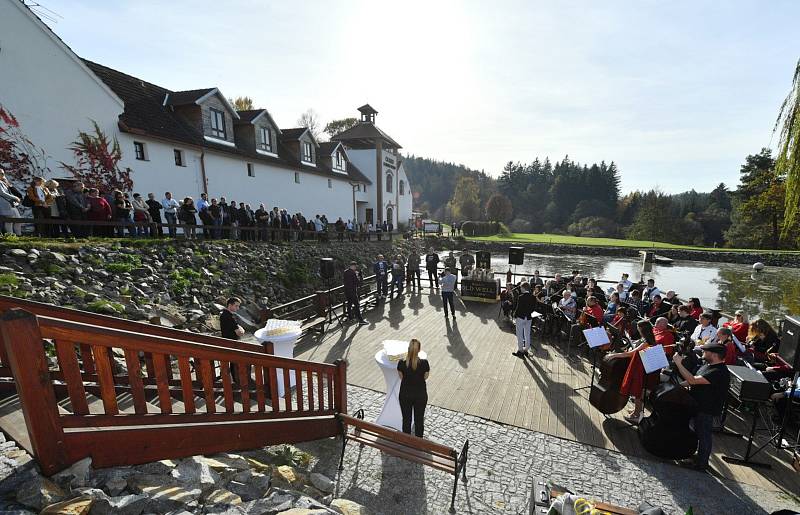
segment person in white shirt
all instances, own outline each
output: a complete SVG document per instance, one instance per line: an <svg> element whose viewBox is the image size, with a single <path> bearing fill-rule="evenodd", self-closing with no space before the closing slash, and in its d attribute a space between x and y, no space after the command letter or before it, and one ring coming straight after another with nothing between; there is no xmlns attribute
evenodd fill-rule
<svg viewBox="0 0 800 515"><path fill-rule="evenodd" d="M712 318L711 314L707 313L703 313L700 317L700 325L697 326L691 336L692 340L697 341L701 341L704 343L710 342L716 338L717 332L717 328L711 324Z"/></svg>
<svg viewBox="0 0 800 515"><path fill-rule="evenodd" d="M633 284L629 279L629 274L627 273L623 273L620 282L623 286L626 292L630 289Z"/></svg>
<svg viewBox="0 0 800 515"><path fill-rule="evenodd" d="M656 295L663 297L659 288L656 287L654 283L654 279L650 278L647 282L647 286L644 291L645 295L644 297L650 301L652 301Z"/></svg>
<svg viewBox="0 0 800 515"><path fill-rule="evenodd" d="M563 294L563 298L559 302L559 307L564 314L571 322L575 322L577 304L575 299L572 294L569 290L564 290Z"/></svg>
<svg viewBox="0 0 800 515"><path fill-rule="evenodd" d="M170 237L175 238L177 234L176 224L177 226L177 211L180 206L176 199L172 198L171 192L166 192L165 197L161 202L164 209L164 213L167 224L168 224Z"/></svg>
<svg viewBox="0 0 800 515"><path fill-rule="evenodd" d="M628 293L627 288L626 288L624 283L621 282L616 285L616 289L614 290L619 296L619 300L623 302L626 302L628 297Z"/></svg>
<svg viewBox="0 0 800 515"><path fill-rule="evenodd" d="M457 282L457 277L451 273L452 271L448 268L446 268L440 278L442 301L445 318L448 319L447 307L450 306L450 310L455 321L454 299L456 282Z"/></svg>

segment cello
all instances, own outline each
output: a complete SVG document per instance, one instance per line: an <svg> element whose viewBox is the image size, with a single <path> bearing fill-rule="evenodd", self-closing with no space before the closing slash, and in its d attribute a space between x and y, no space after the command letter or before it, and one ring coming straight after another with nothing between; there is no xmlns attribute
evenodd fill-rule
<svg viewBox="0 0 800 515"><path fill-rule="evenodd" d="M619 358L611 360L602 359L598 365L599 373L599 379L592 385L589 398L590 404L602 413L607 415L616 413L622 410L628 404L628 396L620 393L621 385L631 358Z"/></svg>

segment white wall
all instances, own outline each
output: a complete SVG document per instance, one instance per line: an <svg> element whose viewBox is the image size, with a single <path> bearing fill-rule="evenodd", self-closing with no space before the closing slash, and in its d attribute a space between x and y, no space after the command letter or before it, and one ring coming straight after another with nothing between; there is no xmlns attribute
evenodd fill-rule
<svg viewBox="0 0 800 515"><path fill-rule="evenodd" d="M45 27L28 13L26 8L15 0L2 0L0 4L0 102L19 120L22 130L37 147L43 148L50 157L48 163L53 177L65 176L59 165L60 160L71 164L75 161L66 146L76 140L79 130L88 131L92 128L91 120L95 120L108 135L117 134L117 121L124 108L122 102L112 93Z"/></svg>
<svg viewBox="0 0 800 515"><path fill-rule="evenodd" d="M141 193L146 199L147 193L154 192L157 199L161 199L166 191L172 192L173 196L181 199L187 196L192 196L196 201L203 190L200 169L200 150L169 142L136 136L126 133L122 133L118 135L123 157L119 164L122 169L128 167L132 169L133 191ZM135 159L134 141L143 142L145 146L147 160L141 161ZM184 162L185 166L175 166L174 149L183 150Z"/></svg>

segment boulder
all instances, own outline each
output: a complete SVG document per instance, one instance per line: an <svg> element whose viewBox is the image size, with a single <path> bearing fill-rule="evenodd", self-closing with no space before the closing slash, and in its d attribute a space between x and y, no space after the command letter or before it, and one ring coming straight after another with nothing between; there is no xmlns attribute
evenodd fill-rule
<svg viewBox="0 0 800 515"><path fill-rule="evenodd" d="M44 508L40 513L40 515L88 515L94 502L95 502L93 498L86 496L83 496L72 499L52 504Z"/></svg>
<svg viewBox="0 0 800 515"><path fill-rule="evenodd" d="M243 502L242 498L229 490L219 488L213 490L202 498L203 502L208 505L239 505Z"/></svg>
<svg viewBox="0 0 800 515"><path fill-rule="evenodd" d="M343 515L369 515L371 512L365 507L357 503L344 499L338 498L331 501L330 508L334 511Z"/></svg>
<svg viewBox="0 0 800 515"><path fill-rule="evenodd" d="M91 475L91 468L92 460L90 456L75 463L68 468L52 476L52 479L61 486L74 488L87 486Z"/></svg>
<svg viewBox="0 0 800 515"><path fill-rule="evenodd" d="M255 487L253 484L241 483L237 481L230 481L226 486L229 491L239 496L242 501L249 501L262 498L266 492Z"/></svg>
<svg viewBox="0 0 800 515"><path fill-rule="evenodd" d="M56 484L45 477L37 476L31 480L23 483L17 491L16 498L17 502L41 511L46 506L62 501L67 497L67 493Z"/></svg>
<svg viewBox="0 0 800 515"><path fill-rule="evenodd" d="M200 456L195 456L181 460L176 468L171 471L171 476L181 483L198 487L205 491L215 488L221 484L221 479L219 475L210 468L204 457Z"/></svg>
<svg viewBox="0 0 800 515"><path fill-rule="evenodd" d="M310 478L311 483L314 487L323 492L328 493L333 492L335 486L332 480L326 476L322 474L318 473L311 473Z"/></svg>
<svg viewBox="0 0 800 515"><path fill-rule="evenodd" d="M281 465L273 470L273 482L278 485L282 486L297 487L302 486L303 482L302 476L300 474L295 468L287 465Z"/></svg>
<svg viewBox="0 0 800 515"><path fill-rule="evenodd" d="M292 508L296 497L288 492L280 490L274 490L268 497L245 503L240 506L246 514L262 514L266 513L273 514L288 510Z"/></svg>
<svg viewBox="0 0 800 515"><path fill-rule="evenodd" d="M150 505L151 501L147 495L143 494L134 495L134 494L116 497L107 497L96 500L90 515L139 515Z"/></svg>

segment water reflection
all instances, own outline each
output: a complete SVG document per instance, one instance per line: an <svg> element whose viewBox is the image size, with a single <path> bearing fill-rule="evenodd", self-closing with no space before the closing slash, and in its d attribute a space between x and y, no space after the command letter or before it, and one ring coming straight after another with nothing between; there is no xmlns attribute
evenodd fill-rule
<svg viewBox="0 0 800 515"><path fill-rule="evenodd" d="M657 286L665 291L669 289L675 290L681 298L698 297L703 306L716 308L731 313L737 309L743 309L752 317L759 316L773 323L780 320L786 315L800 315L800 270L794 268L770 267L756 274L749 265L690 261L675 261L672 266L653 265L652 271L644 273L645 278L654 278ZM638 279L642 273L641 260L637 258L598 256L525 254L525 263L516 267L516 273L532 274L537 268L543 276L553 276L556 272L564 274L577 269L584 275L601 279L618 280L623 272L629 273L632 281ZM508 255L492 254L492 266L495 272L508 270ZM610 284L600 284L606 289Z"/></svg>

